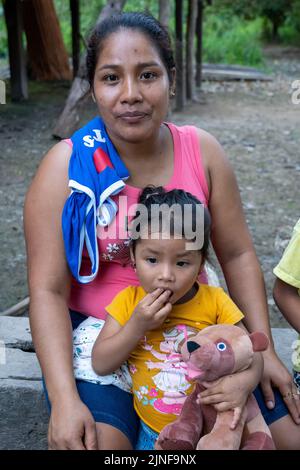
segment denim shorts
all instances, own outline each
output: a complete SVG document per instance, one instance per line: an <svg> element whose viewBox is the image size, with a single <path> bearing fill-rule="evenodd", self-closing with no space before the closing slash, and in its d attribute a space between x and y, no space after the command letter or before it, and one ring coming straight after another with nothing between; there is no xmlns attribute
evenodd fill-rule
<svg viewBox="0 0 300 470"><path fill-rule="evenodd" d="M284 402L281 394L278 389L274 388L273 389L275 400L275 404L274 408L270 410L266 406L264 398L261 387L259 385L253 392L265 421L266 421L267 425L271 425L271 424L289 414L288 408L286 406Z"/></svg>
<svg viewBox="0 0 300 470"><path fill-rule="evenodd" d="M154 448L155 442L158 437L158 433L157 433L148 426L142 421L140 423L140 429L136 446L135 450L154 450Z"/></svg>
<svg viewBox="0 0 300 470"><path fill-rule="evenodd" d="M113 385L102 385L80 380L76 380L77 389L81 399L89 409L96 422L108 424L116 428L126 435L134 448L136 443L140 421L133 407L133 399L132 394L124 391ZM70 311L73 330L87 317L78 312ZM44 382L43 381L47 404L50 411L51 408Z"/></svg>

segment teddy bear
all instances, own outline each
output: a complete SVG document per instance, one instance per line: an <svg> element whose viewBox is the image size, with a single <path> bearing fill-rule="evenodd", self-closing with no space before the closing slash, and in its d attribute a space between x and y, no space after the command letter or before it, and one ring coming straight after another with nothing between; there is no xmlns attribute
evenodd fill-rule
<svg viewBox="0 0 300 470"><path fill-rule="evenodd" d="M155 445L156 450L235 450L239 449L248 450L274 450L275 446L269 429L263 418L253 394L249 396L237 426L234 430L230 428L234 414L240 411L237 409L220 412L216 411L212 405L201 405L198 398L199 393L206 389L202 382L208 383L226 375L231 374L247 369L252 363L254 352L267 350L269 342L268 338L264 333L258 332L250 334L238 326L226 324L220 324L207 327L199 332L193 337L186 339L181 348L181 354L186 366L188 380L195 381L194 390L185 400L180 416L161 431Z"/></svg>

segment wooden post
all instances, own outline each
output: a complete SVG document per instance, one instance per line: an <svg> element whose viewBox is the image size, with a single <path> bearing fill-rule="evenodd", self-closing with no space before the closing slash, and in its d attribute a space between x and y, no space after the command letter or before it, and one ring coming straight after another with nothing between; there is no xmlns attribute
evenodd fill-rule
<svg viewBox="0 0 300 470"><path fill-rule="evenodd" d="M70 0L71 19L72 33L72 53L73 75L73 79L76 76L79 68L80 52L80 13L79 0Z"/></svg>
<svg viewBox="0 0 300 470"><path fill-rule="evenodd" d="M188 16L186 38L186 95L188 100L195 100L195 72L194 68L195 62L194 56L195 56L195 41L196 24L197 14L198 0L188 0Z"/></svg>
<svg viewBox="0 0 300 470"><path fill-rule="evenodd" d="M202 60L203 38L203 2L202 0L198 0L198 13L196 25L196 36L197 40L196 59L196 87L200 88L201 87L202 79Z"/></svg>
<svg viewBox="0 0 300 470"><path fill-rule="evenodd" d="M170 15L171 8L170 1L171 0L159 0L159 20L162 25L168 30Z"/></svg>
<svg viewBox="0 0 300 470"><path fill-rule="evenodd" d="M13 101L20 101L28 98L28 85L25 56L23 47L22 36L23 28L22 24L21 1L19 0L4 0L4 11L7 29L10 69L11 97Z"/></svg>
<svg viewBox="0 0 300 470"><path fill-rule="evenodd" d="M176 110L180 111L184 108L185 102L185 77L183 47L183 0L176 0L175 7L175 19L176 41L175 53L176 55Z"/></svg>

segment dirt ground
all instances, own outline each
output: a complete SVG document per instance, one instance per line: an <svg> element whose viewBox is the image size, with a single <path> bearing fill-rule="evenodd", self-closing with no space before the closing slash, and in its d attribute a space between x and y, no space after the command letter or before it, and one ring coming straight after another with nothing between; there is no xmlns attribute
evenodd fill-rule
<svg viewBox="0 0 300 470"><path fill-rule="evenodd" d="M272 326L288 326L274 305L272 297L273 274L272 269L278 261L287 242L294 224L300 216L300 105L291 104L292 80L300 80L300 49L269 47L266 51L267 63L273 80L269 82L204 82L202 91L199 95L199 102L188 106L183 113L173 113L172 120L177 124L193 124L203 128L216 136L224 147L236 173L246 215L261 265L265 276ZM25 103L0 105L0 173L1 177L0 232L0 312L27 296L25 247L23 238L22 215L24 196L43 154L55 143L51 136L51 131L62 107L68 91L68 84L56 83L30 83L30 100ZM82 123L95 113L91 104L83 111Z"/></svg>

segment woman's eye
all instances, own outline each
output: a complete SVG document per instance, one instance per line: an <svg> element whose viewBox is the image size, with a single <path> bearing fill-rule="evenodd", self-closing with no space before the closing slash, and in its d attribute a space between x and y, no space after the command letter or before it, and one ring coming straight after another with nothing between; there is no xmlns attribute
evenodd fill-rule
<svg viewBox="0 0 300 470"><path fill-rule="evenodd" d="M156 78L157 74L156 74L152 72L144 72L141 77L145 79L146 80L147 80L151 79Z"/></svg>
<svg viewBox="0 0 300 470"><path fill-rule="evenodd" d="M104 81L110 82L114 82L118 80L118 77L114 74L108 74L110 75L105 75L107 76L103 77Z"/></svg>
<svg viewBox="0 0 300 470"><path fill-rule="evenodd" d="M147 261L151 264L155 264L157 260L155 259L157 258L151 257L146 259L148 260Z"/></svg>

